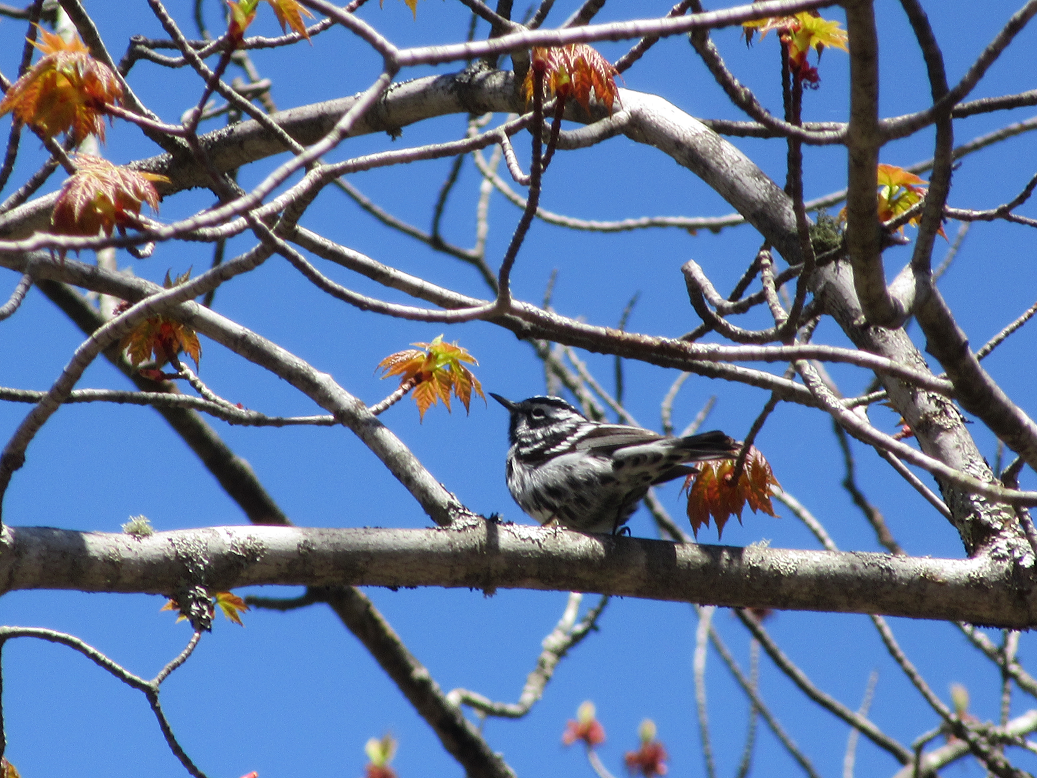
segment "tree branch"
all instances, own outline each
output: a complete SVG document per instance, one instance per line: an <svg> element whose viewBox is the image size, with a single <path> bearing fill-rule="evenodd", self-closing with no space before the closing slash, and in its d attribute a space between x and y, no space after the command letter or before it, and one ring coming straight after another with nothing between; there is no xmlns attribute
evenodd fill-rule
<svg viewBox="0 0 1037 778"><path fill-rule="evenodd" d="M1023 629L1037 625L1037 603L1031 571L986 556L962 560L902 557L882 554L680 544L645 539L586 535L555 529L479 522L463 529L401 530L270 527L223 527L155 533L147 537L30 527L5 527L0 558L0 590L49 589L168 594L188 583L219 591L249 585L364 585L398 587L429 586L475 588L490 592L502 588L584 592L728 606L866 613L953 620Z"/></svg>

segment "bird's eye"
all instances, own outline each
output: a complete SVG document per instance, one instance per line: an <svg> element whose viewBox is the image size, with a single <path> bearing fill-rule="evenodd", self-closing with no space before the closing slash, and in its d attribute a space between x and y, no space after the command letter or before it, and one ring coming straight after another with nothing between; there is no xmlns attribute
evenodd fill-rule
<svg viewBox="0 0 1037 778"><path fill-rule="evenodd" d="M545 412L543 408L535 408L531 410L531 417L534 419L543 419L545 416Z"/></svg>

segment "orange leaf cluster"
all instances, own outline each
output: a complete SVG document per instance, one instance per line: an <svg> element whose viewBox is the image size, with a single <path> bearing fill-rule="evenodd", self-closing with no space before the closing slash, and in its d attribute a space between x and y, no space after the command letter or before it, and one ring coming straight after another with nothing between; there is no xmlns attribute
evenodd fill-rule
<svg viewBox="0 0 1037 778"><path fill-rule="evenodd" d="M244 626L239 613L250 610L249 606L239 597L230 592L218 592L208 606L209 615L215 614L215 609L217 605L226 618L239 625ZM180 610L180 606L174 599L169 599L159 611L174 611L178 613L177 622L187 619Z"/></svg>
<svg viewBox="0 0 1037 778"><path fill-rule="evenodd" d="M0 757L0 778L20 778L20 775L15 767L4 757Z"/></svg>
<svg viewBox="0 0 1037 778"><path fill-rule="evenodd" d="M183 615L179 604L173 599L168 599L166 603L160 609L160 611L174 611L178 613L177 622L179 622L186 619L187 617ZM210 612L213 612L210 607Z"/></svg>
<svg viewBox="0 0 1037 778"><path fill-rule="evenodd" d="M159 175L139 172L117 166L102 158L80 153L75 158L77 170L64 184L57 198L52 216L52 225L55 231L62 234L89 236L103 234L109 237L116 226L122 229L133 224L145 201L154 210L158 210L159 196L153 182L169 182L168 178Z"/></svg>
<svg viewBox="0 0 1037 778"><path fill-rule="evenodd" d="M747 43L751 44L755 30L760 30L761 40L770 30L776 30L788 53L790 68L797 79L806 84L816 87L819 81L817 70L806 62L808 52L813 48L817 53L819 59L825 47L833 47L848 51L848 37L838 21L827 20L821 17L815 12L800 12L793 16L773 17L751 21L743 24L743 30Z"/></svg>
<svg viewBox="0 0 1037 778"><path fill-rule="evenodd" d="M611 112L615 101L618 97L618 89L614 79L619 74L613 65L594 49L586 44L576 43L561 47L533 48L530 67L523 84L523 93L527 102L532 101L534 77L539 77L543 80L545 96L549 98L556 96L563 101L573 98L589 113L591 93Z"/></svg>
<svg viewBox="0 0 1037 778"><path fill-rule="evenodd" d="M377 367L385 372L382 378L400 376L401 386L409 383L414 389L414 397L421 419L429 408L441 399L449 412L451 393L461 400L468 412L470 408L471 395L473 391L485 400L480 382L463 363L479 364L466 350L455 343L444 343L441 334L430 343L413 343L420 349L410 349L392 354L381 361Z"/></svg>
<svg viewBox="0 0 1037 778"><path fill-rule="evenodd" d="M123 338L120 346L126 351L133 368L154 357L155 364L149 373L155 373L168 362L180 369L179 354L183 352L189 355L195 363L197 369L200 359L201 349L197 334L188 326L176 320L161 316L156 316L145 320ZM190 274L190 270L171 282L168 270L163 284L167 289L186 282Z"/></svg>
<svg viewBox="0 0 1037 778"><path fill-rule="evenodd" d="M111 69L94 59L78 36L67 42L58 35L39 28L42 43L33 43L43 54L42 58L13 84L0 103L0 116L12 112L21 121L33 127L49 138L68 131L76 145L92 133L103 141L105 136L104 117L108 105L121 105L123 97L122 87Z"/></svg>
<svg viewBox="0 0 1037 778"><path fill-rule="evenodd" d="M685 483L688 493L687 513L696 537L700 527L710 525L710 516L715 520L719 538L728 519L734 514L741 524L741 514L746 504L755 512L760 511L777 518L770 497L771 487L779 485L773 475L770 465L757 448L751 447L746 458L744 468L737 484L730 483L736 460L724 460L699 463L697 473L689 475Z"/></svg>
<svg viewBox="0 0 1037 778"><path fill-rule="evenodd" d="M879 163L877 171L879 214L880 221L886 222L904 213L923 200L927 192L926 181L918 176L899 167ZM917 227L919 219L917 215L908 222Z"/></svg>

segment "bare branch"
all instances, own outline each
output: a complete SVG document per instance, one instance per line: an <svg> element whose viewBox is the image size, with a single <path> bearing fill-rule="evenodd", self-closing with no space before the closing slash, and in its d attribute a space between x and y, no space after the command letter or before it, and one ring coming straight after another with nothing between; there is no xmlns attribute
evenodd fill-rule
<svg viewBox="0 0 1037 778"><path fill-rule="evenodd" d="M1 321L13 315L20 305L32 284L32 277L24 273L7 302L0 306L0 321Z"/></svg>
<svg viewBox="0 0 1037 778"><path fill-rule="evenodd" d="M876 745L885 750L903 764L911 760L911 752L898 742L884 733L871 721L851 710L814 685L806 675L784 654L758 621L753 616L741 609L735 609L735 614L759 642L764 650L787 677L791 680L813 701L839 718L845 721L868 738Z"/></svg>
<svg viewBox="0 0 1037 778"><path fill-rule="evenodd" d="M543 649L538 657L535 669L529 674L517 703L494 702L480 694L464 689L454 689L447 696L447 700L453 705L467 705L487 716L510 718L520 718L526 715L541 698L547 685L553 676L558 663L596 627L599 618L608 602L609 597L603 597L577 624L576 620L583 595L572 591L562 617L554 629L542 642Z"/></svg>
<svg viewBox="0 0 1037 778"><path fill-rule="evenodd" d="M160 532L140 540L123 534L88 533L46 528L6 527L0 559L0 582L5 591L40 588L119 592L169 593L205 571L205 586L219 590L262 584L323 586L340 585L478 587L575 591L731 606L875 613L1026 628L1036 625L1035 608L1025 591L1030 573L1007 562L983 557L960 560L902 557L879 554L709 546L607 536L590 536L561 530L477 522L463 529L404 530L229 527ZM250 564L242 565L241 549L249 549Z"/></svg>
<svg viewBox="0 0 1037 778"><path fill-rule="evenodd" d="M696 608L698 617L693 658L693 676L696 707L696 716L698 721L702 752L705 762L707 778L716 778L716 768L710 734L706 686L706 662L708 654L709 636L713 633L712 618L716 610L715 605Z"/></svg>
<svg viewBox="0 0 1037 778"><path fill-rule="evenodd" d="M758 711L781 744L810 778L820 777L807 757L791 738L760 696L757 686L745 677L732 654L723 642L715 628L711 627L709 639L743 691L749 698L754 709ZM759 642L754 641L755 650L758 651Z"/></svg>
<svg viewBox="0 0 1037 778"><path fill-rule="evenodd" d="M936 121L947 112L950 107L958 104L978 83L988 70L1037 12L1037 2L1031 0L1022 8L1016 11L981 54L956 86L949 90L929 108L915 114L881 122L882 132L888 140L904 137Z"/></svg>

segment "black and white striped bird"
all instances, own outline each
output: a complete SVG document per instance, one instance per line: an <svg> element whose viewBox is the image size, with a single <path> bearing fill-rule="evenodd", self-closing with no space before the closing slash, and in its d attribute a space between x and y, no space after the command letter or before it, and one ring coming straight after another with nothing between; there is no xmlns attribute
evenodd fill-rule
<svg viewBox="0 0 1037 778"><path fill-rule="evenodd" d="M557 397L539 396L516 403L494 394L490 395L510 412L509 442L506 472L508 489L519 506L542 525L559 525L585 533L615 533L629 518L650 487L697 471L693 462L735 458L741 444L718 430L679 438L667 436L633 426L590 421L568 403Z"/></svg>

